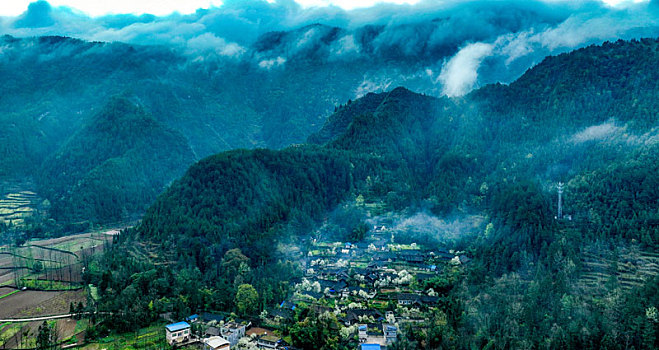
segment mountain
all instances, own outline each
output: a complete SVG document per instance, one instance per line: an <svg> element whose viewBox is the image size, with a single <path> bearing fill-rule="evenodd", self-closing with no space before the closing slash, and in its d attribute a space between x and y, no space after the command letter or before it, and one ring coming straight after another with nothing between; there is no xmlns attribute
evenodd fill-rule
<svg viewBox="0 0 659 350"><path fill-rule="evenodd" d="M639 164L653 153L658 121L656 99L648 98L659 90L653 64L659 62L657 39L594 46L547 59L510 86L499 85L487 86L461 99L438 98L417 94L401 87L381 94L370 94L338 108L322 129L309 137L310 143L318 143L320 147L303 146L288 148L279 153L272 151L239 151L241 157L221 166L211 166L219 160L237 156L230 153L213 156L194 167L162 196L144 218L144 237L165 233L176 216L164 214L178 212L200 220L198 211L189 212L201 201L218 195L196 196L193 184L198 181L210 187L241 181L223 196L243 196L259 198L255 180L242 181L266 173L262 167L251 165L266 155L287 157L312 151L318 156L340 154L360 157L366 162L350 170L352 186L337 186L338 194L330 191L334 204L351 191L367 191L370 201L382 200L393 209L400 199L406 206L426 204L436 214L448 214L450 209L489 211L492 194L485 189L491 186L498 190L521 181L537 182L544 186L557 181L567 182L569 190L576 179L606 170L607 174L633 159ZM212 215L215 222L209 229L224 222L238 223L231 211L221 210ZM255 204L238 211L250 218L272 211ZM292 181L282 175L264 182L266 191L278 188L276 183ZM322 191L310 195L327 195L329 190L320 188L323 181L307 189L318 188ZM592 214L576 209L575 215L585 220ZM580 198L575 198L568 208L584 205ZM280 195L284 205L297 196ZM247 170L233 168L242 162L246 162ZM571 78L574 71L582 72L581 78ZM217 176L210 179L204 174L216 172ZM266 230L280 220L275 220L262 229ZM339 167L336 172L343 173L348 171ZM616 67L625 68L614 75ZM319 175L326 171L315 168ZM183 191L180 186L193 188ZM246 215L245 210L257 211ZM636 60L637 55L646 59Z"/></svg>
<svg viewBox="0 0 659 350"><path fill-rule="evenodd" d="M194 159L185 165L224 150L261 147L278 148L302 142L321 127L325 118L339 102L355 97L365 82L366 71L399 65L396 61L369 68L370 63L363 59L360 63L337 61L319 65L319 60L301 57L282 62L258 52L251 60L233 60L222 57L192 57L189 53L160 46L143 46L114 43L89 42L63 37L18 38L3 36L0 40L3 49L0 55L0 75L5 83L0 88L0 121L9 127L0 130L0 153L6 161L0 166L0 177L10 179L32 176L43 179L39 171L69 139L94 122L96 113L114 97L123 96L137 102L163 126L177 131L185 137L187 145L175 152L193 151ZM81 220L104 222L103 216L86 217L65 208L55 208L53 213L58 221ZM144 197L149 197L154 188L144 188ZM45 194L51 202L57 202L51 191ZM128 211L130 215L143 213Z"/></svg>
<svg viewBox="0 0 659 350"><path fill-rule="evenodd" d="M120 268L108 276L101 267L88 271L87 277L110 302L101 306L105 310L122 310L122 300L138 299L134 322L144 322L155 316L153 310L176 310L181 313L202 308L235 309L231 298L237 285L249 281L263 299L264 306L279 303L291 292L289 281L302 275L291 261L324 226L334 224L336 239L360 240L359 232L344 237L338 220L352 217L357 222L420 212L441 219L460 221L479 216L477 227L449 237L432 233L396 236L397 242L423 242L433 246L458 245L475 259L462 270L447 269L430 285L440 292L437 327L424 332L440 332L437 340L455 347L492 346L503 348L550 342L556 348L596 348L621 344L623 334L630 334L629 342L641 347L657 341L647 314L656 301L657 276L634 282L617 282L619 268L606 273L610 281L605 287L589 285L592 278L601 278L600 255L621 259L621 251L641 251L634 256L654 256L659 240L659 215L655 206L659 181L656 158L658 147L656 94L659 40L607 43L548 58L511 85L488 85L460 99L436 98L397 88L386 93L370 94L339 107L320 130L309 137L309 143L278 150L232 150L200 160L159 197L136 229L124 232L100 264ZM566 182L564 211L572 220L554 220L555 183ZM403 340L413 341L416 333L410 329ZM601 304L600 294L618 301ZM517 324L514 328L501 330L499 324ZM130 320L111 320L129 328ZM170 302L182 294L187 302ZM511 312L509 301L514 299L517 311ZM155 288L157 282L170 288Z"/></svg>
<svg viewBox="0 0 659 350"><path fill-rule="evenodd" d="M437 80L431 71L424 70L428 64L446 59L457 47L450 46L425 47L419 57L399 41L385 41L394 33L379 26L367 26L350 30L315 24L291 30L266 33L253 42L239 59L163 47L91 42L63 37L18 38L3 36L0 40L2 46L0 74L5 82L0 89L0 121L9 127L0 130L0 153L6 161L0 166L0 178L9 179L33 176L43 179L39 171L71 137L93 121L97 112L115 96L125 96L137 102L161 124L182 134L188 143L180 152L192 149L195 161L228 149L266 147L276 149L303 142L311 135L310 142L324 143L344 129L356 113L363 114L378 106L381 94L363 95L369 91L387 90L392 84L403 83L409 89L438 94ZM505 135L504 129L514 130L524 123L528 112L545 119L563 113L557 122L586 124L568 117L578 113L590 101L567 100L572 89L578 89L585 100L602 93L602 104L593 107L606 114L601 123L611 118L627 123L619 101L627 96L618 92L630 88L649 114L655 106L650 92L655 88L648 76L638 76L637 71L649 68L629 61L650 62L644 55L656 56L641 44L634 47L624 59L607 54L597 55L596 59L576 52L570 56L572 70L560 70L562 55L545 61L542 68L533 69L506 88L488 86L465 100L474 102L472 108L485 103L485 109L495 106L501 110L491 115L486 111L474 114L492 128L498 126L502 130L491 130L497 135ZM83 212L73 213L70 206L52 210L53 217L60 222L90 220L97 223L105 222L102 216L84 217ZM485 147L475 127L466 126L465 147ZM322 130L326 118L339 103L359 97L359 106L340 109ZM555 81L551 104L540 98L550 93L536 81ZM423 23L400 26L399 30L431 34ZM150 198L154 188L144 188L144 198ZM607 77L606 86L597 85L599 77ZM57 202L50 190L46 195L50 202ZM130 216L144 213L138 210L125 212ZM495 99L516 102L507 106ZM455 115L473 112L464 112L464 104ZM506 123L499 121L501 114L506 114ZM438 199L450 194L434 193ZM639 114L635 121L648 119Z"/></svg>
<svg viewBox="0 0 659 350"><path fill-rule="evenodd" d="M45 160L39 172L40 191L53 200L53 217L74 220L83 216L92 222L109 222L122 220L130 213L141 212L172 179L180 176L194 159L194 155L183 135L164 126L137 104L125 98L115 97L95 115L90 122L79 130L52 156Z"/></svg>

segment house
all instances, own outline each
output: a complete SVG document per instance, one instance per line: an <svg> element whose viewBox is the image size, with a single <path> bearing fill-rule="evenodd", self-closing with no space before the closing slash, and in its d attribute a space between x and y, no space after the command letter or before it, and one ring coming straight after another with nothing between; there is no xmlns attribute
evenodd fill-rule
<svg viewBox="0 0 659 350"><path fill-rule="evenodd" d="M311 291L302 291L300 294L304 296L307 296L316 300L319 300L323 298L325 296L321 293L319 293Z"/></svg>
<svg viewBox="0 0 659 350"><path fill-rule="evenodd" d="M273 332L273 331L268 329L257 327L251 327L250 329L246 331L246 336L249 337L258 337L266 335Z"/></svg>
<svg viewBox="0 0 659 350"><path fill-rule="evenodd" d="M209 322L214 321L217 323L219 323L225 319L225 316L209 313L203 313L201 317L204 322Z"/></svg>
<svg viewBox="0 0 659 350"><path fill-rule="evenodd" d="M190 316L189 316L185 318L185 321L190 323L194 323L198 321L199 319L199 315L195 314Z"/></svg>
<svg viewBox="0 0 659 350"><path fill-rule="evenodd" d="M349 286L351 287L344 288L341 293L342 297L348 297L351 295L359 295L360 292L369 294L369 291L361 287L357 286Z"/></svg>
<svg viewBox="0 0 659 350"><path fill-rule="evenodd" d="M365 309L359 309L355 310L351 310L347 311L346 316L339 319L347 326L352 325L360 322L360 318L368 317L372 318L377 322L383 321L383 314L377 310Z"/></svg>
<svg viewBox="0 0 659 350"><path fill-rule="evenodd" d="M330 293L330 296L337 296L337 294L341 293L342 290L348 286L348 285L345 279L341 279L337 281L333 281L327 280L319 279L317 280L321 286L321 290L326 291Z"/></svg>
<svg viewBox="0 0 659 350"><path fill-rule="evenodd" d="M443 261L449 261L454 258L455 255L445 251L439 251L435 254L435 258L440 260Z"/></svg>
<svg viewBox="0 0 659 350"><path fill-rule="evenodd" d="M361 325L358 325L358 332L359 342L362 343L366 341L367 339L367 333L368 329L367 325L363 324L359 324Z"/></svg>
<svg viewBox="0 0 659 350"><path fill-rule="evenodd" d="M191 335L191 326L186 322L178 322L165 326L166 332L166 337L168 344L172 345L174 344L186 342L190 339Z"/></svg>
<svg viewBox="0 0 659 350"><path fill-rule="evenodd" d="M245 336L246 325L233 322L227 322L221 329L221 335L224 339L228 340L231 346L235 346L238 342L239 339Z"/></svg>
<svg viewBox="0 0 659 350"><path fill-rule="evenodd" d="M419 251L415 250L410 250L412 251L405 251L400 253L400 258L404 261L408 263L416 264L420 264L424 262L425 256L424 254Z"/></svg>
<svg viewBox="0 0 659 350"><path fill-rule="evenodd" d="M268 349L276 349L279 347L281 340L282 339L278 337L273 335L265 335L258 338L257 344L259 348Z"/></svg>
<svg viewBox="0 0 659 350"><path fill-rule="evenodd" d="M406 306L410 305L421 306L423 305L436 304L440 298L431 296L415 294L407 293L399 293L397 297L398 304Z"/></svg>
<svg viewBox="0 0 659 350"><path fill-rule="evenodd" d="M282 309L276 308L278 309L271 310L270 315L271 321L278 324L294 319L293 318L295 314L294 310L288 309Z"/></svg>
<svg viewBox="0 0 659 350"><path fill-rule="evenodd" d="M387 261L391 262L396 261L396 255L392 253L388 252L382 252L373 256L372 259L375 261Z"/></svg>
<svg viewBox="0 0 659 350"><path fill-rule="evenodd" d="M279 307L283 309L288 309L295 310L296 305L294 303L285 300L284 302L283 300L279 306Z"/></svg>
<svg viewBox="0 0 659 350"><path fill-rule="evenodd" d="M361 344L360 346L360 350L381 350L382 348L380 344Z"/></svg>
<svg viewBox="0 0 659 350"><path fill-rule="evenodd" d="M221 337L217 336L214 336L203 340L203 350L229 350L230 348L230 342L225 339Z"/></svg>
<svg viewBox="0 0 659 350"><path fill-rule="evenodd" d="M397 301L399 305L406 305L404 306L419 304L419 295L408 293L401 293L397 295Z"/></svg>
<svg viewBox="0 0 659 350"><path fill-rule="evenodd" d="M383 324L383 332L385 339L386 344L390 344L394 342L396 340L397 334L397 330L398 330L396 326L392 324Z"/></svg>

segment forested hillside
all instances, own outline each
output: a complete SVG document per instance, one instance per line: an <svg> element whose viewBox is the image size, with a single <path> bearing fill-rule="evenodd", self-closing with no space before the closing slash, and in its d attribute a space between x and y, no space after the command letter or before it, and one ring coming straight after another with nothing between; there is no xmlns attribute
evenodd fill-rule
<svg viewBox="0 0 659 350"><path fill-rule="evenodd" d="M375 66L365 59L353 62L333 61L323 55L316 57L311 48L280 64L260 57L266 54L275 54L260 46L274 34L269 34L254 43L254 57L250 60L237 60L221 56L197 59L186 52L161 46L145 46L116 43L89 42L65 37L14 38L6 35L0 38L0 76L4 82L0 88L0 122L7 127L0 130L0 154L5 161L0 166L0 178L13 179L36 175L36 180L46 178L40 171L52 166L47 164L71 137L80 137L83 128L89 128L98 112L116 96L122 96L136 102L161 125L184 135L187 144L172 143L169 150L175 153L192 151L195 157L184 165L213 154L230 149L263 147L278 148L302 142L323 125L325 119L338 104L360 95L369 73L401 66L399 61L385 61ZM72 220L105 223L118 216L91 215L56 204L53 218L64 224ZM152 198L151 193L161 190L144 183L138 198ZM142 208L151 202L135 200L141 202L124 213L130 215L143 215ZM42 183L47 198L54 203L60 201L49 188L50 183ZM310 27L289 33L290 38L302 36ZM278 52L289 45L284 41L269 48ZM90 210L121 212L122 208L96 208ZM335 32L338 28L311 27ZM84 180L71 178L71 183ZM154 183L162 182L158 178L150 181ZM158 168L157 173L168 171ZM81 191L68 188L64 191Z"/></svg>
<svg viewBox="0 0 659 350"><path fill-rule="evenodd" d="M339 107L320 131L308 140L321 145L290 147L280 151L240 150L214 155L196 164L155 201L138 228L124 232L110 252L85 277L113 300L138 300L143 317L132 322L149 322L160 311L188 312L208 308L242 312L230 298L216 297L237 292L236 287L247 280L263 298L259 309L278 301L290 291L283 281L301 275L296 264L283 262L294 251L302 251L312 232L339 208L354 208L364 221L383 213L429 212L440 218L465 218L472 214L484 218L477 233L459 235L454 242L475 259L459 273L449 273L428 284L440 292L440 303L430 330L408 329L394 346L429 348L652 348L659 345L653 308L657 303L658 278L651 273L638 282L623 284L617 263L621 251L636 250L652 255L659 241L657 201L657 112L659 40L607 43L547 59L512 84L487 86L461 99L435 98L398 88L384 94L371 94ZM584 280L598 266L585 256L611 256L606 286L593 287ZM565 182L565 218L556 218L556 183ZM119 301L101 305L106 311L125 308ZM112 323L128 327L127 320L112 319ZM171 276L171 269L183 271L178 277ZM156 288L164 280L172 288ZM625 262L628 269L640 259Z"/></svg>
<svg viewBox="0 0 659 350"><path fill-rule="evenodd" d="M54 155L47 158L39 172L40 191L52 201L53 217L72 221L84 217L91 222L110 222L122 220L131 214L143 211L172 179L182 175L188 164L194 161L194 156L183 135L160 124L141 107L124 98L116 97L100 110L89 123L72 136Z"/></svg>

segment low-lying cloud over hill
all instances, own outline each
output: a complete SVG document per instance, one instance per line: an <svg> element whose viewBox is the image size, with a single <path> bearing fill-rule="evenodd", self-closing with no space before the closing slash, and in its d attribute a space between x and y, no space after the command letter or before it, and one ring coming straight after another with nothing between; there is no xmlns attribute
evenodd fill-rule
<svg viewBox="0 0 659 350"><path fill-rule="evenodd" d="M363 85L377 87L400 83L406 79L423 79L428 87L426 92L438 95L460 96L485 83L510 82L544 57L590 44L610 40L657 36L659 32L659 6L654 2L626 3L613 7L598 1L568 1L550 2L534 0L528 1L421 1L414 5L383 4L348 11L335 6L319 7L303 7L291 0L226 0L222 6L200 10L188 15L175 14L161 17L149 15L112 15L90 17L68 7L54 7L45 1L34 2L19 17L0 17L0 33L21 37L48 35L63 35L94 41L117 41L135 44L172 46L195 60L245 60L265 70L284 66L292 61L313 59L328 62L363 60L378 62L397 62L415 67L415 73L399 77L399 81L384 83L374 74Z"/></svg>

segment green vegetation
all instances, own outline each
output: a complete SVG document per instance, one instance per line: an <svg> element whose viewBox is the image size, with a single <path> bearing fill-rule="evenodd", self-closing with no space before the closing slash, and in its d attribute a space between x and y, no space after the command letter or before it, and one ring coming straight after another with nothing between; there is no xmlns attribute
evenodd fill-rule
<svg viewBox="0 0 659 350"><path fill-rule="evenodd" d="M19 292L19 290L15 290L13 291L8 293L0 296L0 299L7 297L8 297Z"/></svg>
<svg viewBox="0 0 659 350"><path fill-rule="evenodd" d="M258 303L259 299L258 292L254 288L254 287L248 284L243 284L238 287L235 300L236 309L239 315L254 315L258 310Z"/></svg>
<svg viewBox="0 0 659 350"><path fill-rule="evenodd" d="M335 103L353 97L354 89L364 80L363 69L369 66L368 62L317 66L314 62L289 63L284 70L271 71L229 60L220 62L192 60L184 53L160 46L140 46L115 43L88 42L64 37L17 38L2 35L0 44L3 48L0 70L4 82L0 88L0 124L7 126L0 131L0 179L38 178L39 191L53 204L54 215L61 233L78 232L92 225L139 217L162 189L197 160L228 149L266 147L279 148L304 141L307 136L321 127L325 116L331 112ZM117 109L116 96L129 100L130 105L140 105L137 113L132 106L126 112L125 126L107 129L107 120L99 116L99 112ZM35 232L35 238L54 233L54 227L47 226ZM155 157L145 157L149 151L155 151Z"/></svg>
<svg viewBox="0 0 659 350"><path fill-rule="evenodd" d="M104 348L109 350L130 349L170 349L171 347L167 344L162 324L152 325L152 326L123 333L115 333L102 337L81 349L91 349ZM89 328L87 330L89 333Z"/></svg>
<svg viewBox="0 0 659 350"><path fill-rule="evenodd" d="M94 118L88 126L84 127L67 142L53 158L46 159L40 180L42 193L53 200L53 217L60 219L74 220L85 218L95 222L105 222L122 220L129 213L139 212L145 209L144 205L152 201L169 180L181 174L194 157L183 136L162 126L142 109L124 98L115 98Z"/></svg>
<svg viewBox="0 0 659 350"><path fill-rule="evenodd" d="M235 150L211 156L194 165L149 207L141 225L116 237L116 245L86 271L85 282L98 286L99 310L116 312L103 320L103 326L125 330L154 321L161 312L173 312L179 319L199 310L235 311L252 318L267 306L282 302L291 292L289 281L302 277L298 265L290 262L299 253L323 253L324 248L310 246L308 237L325 221L341 222L341 238L359 239L369 234L362 222L368 219L371 208L387 213L423 212L460 221L474 215L482 219L476 234L457 234L450 239L474 259L460 271L447 270L422 284L438 292L438 306L427 313L426 327L405 329L397 346L425 349L452 348L536 348L577 349L656 348L659 344L656 307L659 303L659 277L649 268L636 283L619 283L619 248L653 252L657 247L657 138L659 78L659 40L608 43L549 58L509 86L489 85L459 100L431 98L398 88L386 94L371 95L342 107L310 141L320 143L277 150ZM287 331L295 346L334 349L352 344L350 338L338 340L333 315L300 310ZM599 264L585 260L585 248L610 257L604 272L612 278L596 293L581 279ZM555 218L555 183L565 181L565 218ZM429 229L413 238L432 247L447 239ZM405 231L396 237L396 243L410 243ZM633 260L624 262L628 271L639 265ZM382 311L392 305L379 301ZM259 299L248 306L243 301Z"/></svg>

